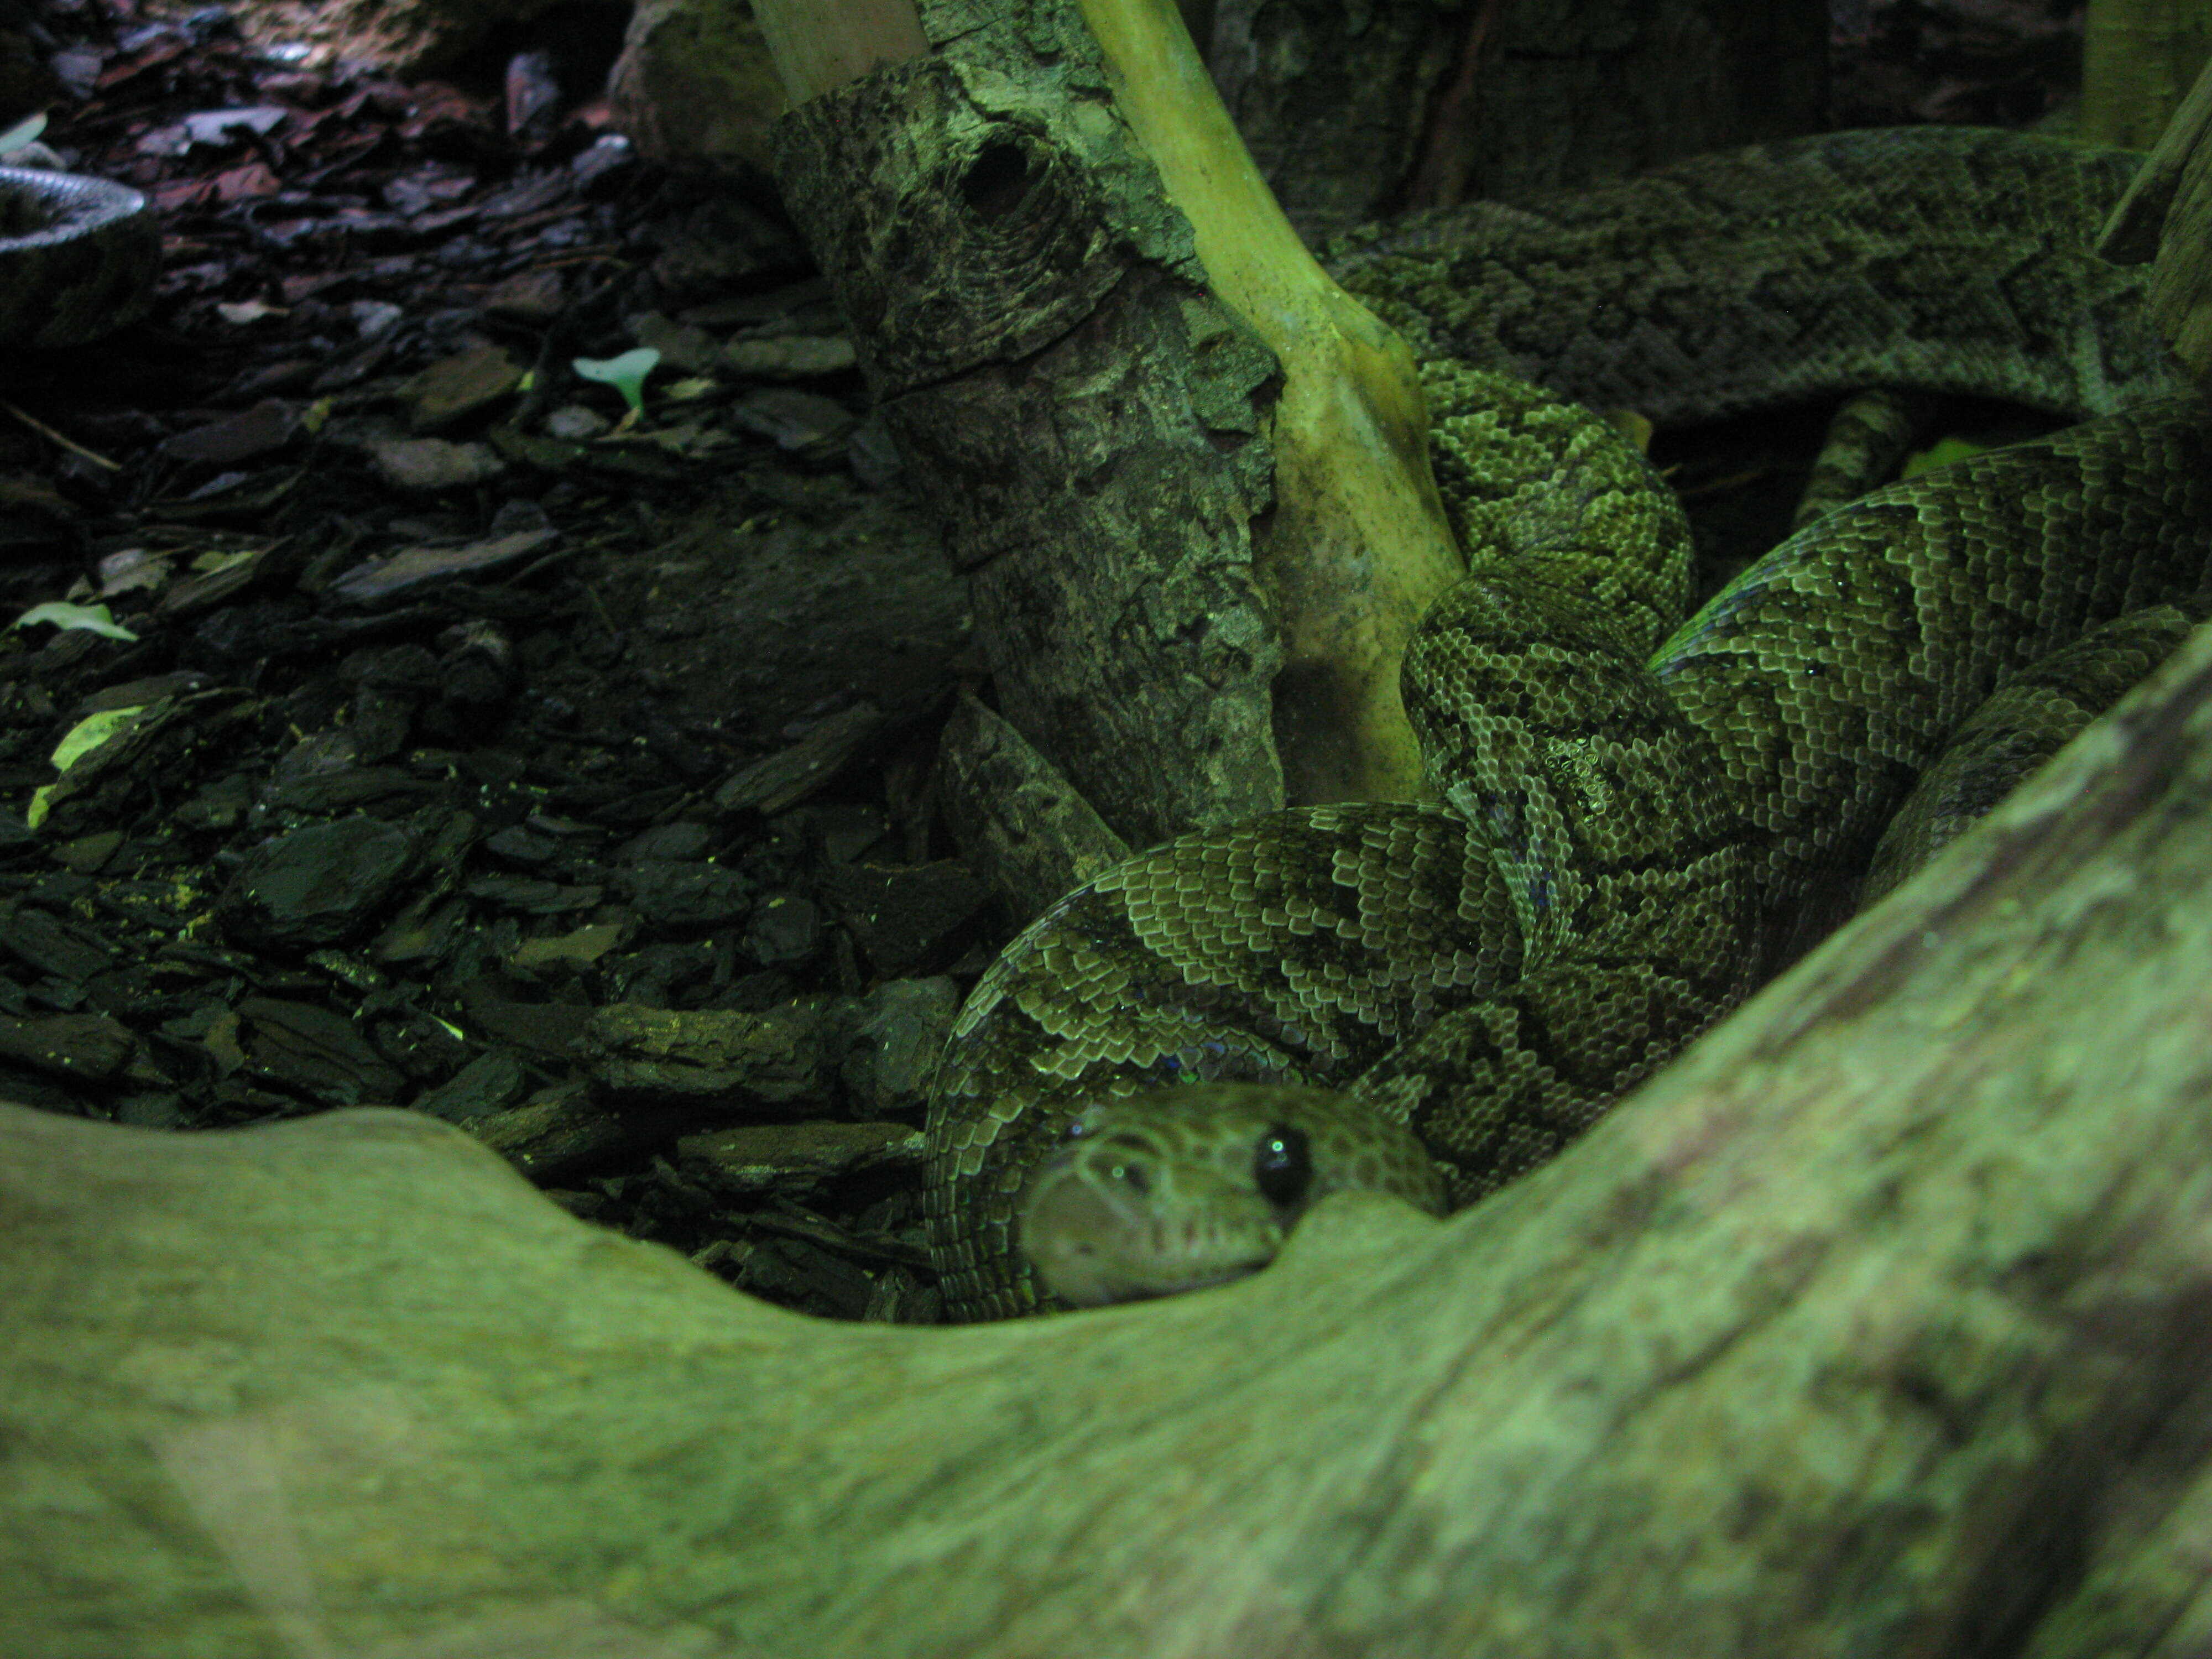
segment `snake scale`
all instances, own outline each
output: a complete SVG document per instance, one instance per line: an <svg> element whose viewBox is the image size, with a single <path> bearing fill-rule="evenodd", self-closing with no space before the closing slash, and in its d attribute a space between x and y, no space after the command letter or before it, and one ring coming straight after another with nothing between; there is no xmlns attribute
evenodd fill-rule
<svg viewBox="0 0 2212 1659"><path fill-rule="evenodd" d="M160 224L143 194L108 180L25 168L0 167L0 349L68 347L97 337L142 316L151 302L161 257Z"/></svg>
<svg viewBox="0 0 2212 1659"><path fill-rule="evenodd" d="M2195 622L2212 576L2212 414L2187 394L2142 314L2142 272L2100 264L2088 250L2139 157L2006 132L1917 130L1838 134L1702 157L1638 179L1514 207L1475 204L1353 231L1327 251L1333 275L1413 343L1432 412L1432 459L1470 568L1416 629L1402 682L1437 803L1308 806L1188 836L1139 854L1059 901L1008 946L963 1008L939 1066L928 1123L927 1224L952 1317L991 1318L1054 1304L1021 1242L1068 1300L1105 1301L1212 1282L1264 1262L1305 1206L1338 1186L1376 1186L1434 1210L1466 1204L1547 1159L1847 909L1885 828L1926 773L1910 832L1882 850L1887 882L1989 802L1942 757L1951 740L2022 769L2051 746L2032 728L2072 690L2107 700ZM2000 396L2085 423L1870 493L1794 534L1686 622L1689 539L1670 491L1589 410L1634 408L1664 425L1872 385Z"/></svg>

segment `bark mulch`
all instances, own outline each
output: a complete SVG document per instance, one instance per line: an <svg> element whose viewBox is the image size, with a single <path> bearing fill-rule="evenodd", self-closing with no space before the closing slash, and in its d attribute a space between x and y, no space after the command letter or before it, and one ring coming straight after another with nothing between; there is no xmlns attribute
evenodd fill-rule
<svg viewBox="0 0 2212 1659"><path fill-rule="evenodd" d="M72 167L136 185L163 213L166 268L151 317L93 346L0 359L0 618L62 601L114 630L32 623L0 631L0 1097L150 1128L219 1128L373 1103L434 1113L484 1139L572 1211L673 1246L752 1292L826 1315L927 1321L936 1306L916 1225L921 1078L962 995L1005 926L936 826L927 787L935 726L969 663L963 600L875 426L828 294L766 191L682 182L638 163L592 98L599 63L564 89L544 52L522 52L485 88L306 70L246 45L218 8L154 16L113 7L43 14L40 41L70 90L45 138ZM660 354L633 417L622 392L577 371L647 345Z"/></svg>

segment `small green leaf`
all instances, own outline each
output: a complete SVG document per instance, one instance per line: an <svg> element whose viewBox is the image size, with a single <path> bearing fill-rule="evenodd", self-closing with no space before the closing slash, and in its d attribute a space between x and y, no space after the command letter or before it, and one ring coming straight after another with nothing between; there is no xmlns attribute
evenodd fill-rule
<svg viewBox="0 0 2212 1659"><path fill-rule="evenodd" d="M41 112L33 114L0 133L0 155L26 147L36 140L43 131L46 124L46 117Z"/></svg>
<svg viewBox="0 0 2212 1659"><path fill-rule="evenodd" d="M109 607L104 604L85 606L60 602L49 602L33 607L19 617L12 626L21 627L42 623L64 629L80 629L124 641L135 641L140 636L114 622Z"/></svg>
<svg viewBox="0 0 2212 1659"><path fill-rule="evenodd" d="M50 758L58 770L65 773L80 759L101 745L143 711L144 704L121 708L100 711L85 718L64 736Z"/></svg>
<svg viewBox="0 0 2212 1659"><path fill-rule="evenodd" d="M571 366L580 377L614 386L624 398L633 415L641 413L643 406L643 382L660 360L660 353L654 348L639 347L607 360L573 359Z"/></svg>
<svg viewBox="0 0 2212 1659"><path fill-rule="evenodd" d="M1973 442L1954 435L1941 440L1929 448L1910 455L1902 467L1900 477L1910 478L1986 452L1994 446Z"/></svg>
<svg viewBox="0 0 2212 1659"><path fill-rule="evenodd" d="M98 712L78 723L64 735L52 754L51 760L58 771L65 773L78 761L110 739L145 709L147 704ZM27 827L36 830L46 818L56 785L41 786L33 791L26 811Z"/></svg>

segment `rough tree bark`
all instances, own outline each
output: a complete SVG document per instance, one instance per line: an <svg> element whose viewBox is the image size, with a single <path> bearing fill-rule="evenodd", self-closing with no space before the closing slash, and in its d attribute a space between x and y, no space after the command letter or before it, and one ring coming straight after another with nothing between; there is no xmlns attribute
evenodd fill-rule
<svg viewBox="0 0 2212 1659"><path fill-rule="evenodd" d="M972 17L924 15L955 49L897 61L796 106L778 125L777 168L787 201L836 286L878 405L969 582L1004 714L1051 757L1121 833L1140 844L1279 805L1282 784L1268 736L1270 688L1282 656L1252 581L1249 521L1273 502L1272 465L1259 433L1278 366L1264 347L1206 292L1187 223L1165 201L1105 98L1097 57L1071 9L1047 8L1032 29L969 32Z"/></svg>
<svg viewBox="0 0 2212 1659"><path fill-rule="evenodd" d="M0 1651L15 1659L230 1659L616 1654L707 1659L1521 1655L2201 1656L2212 1644L2212 635L2204 635L1974 834L1788 975L1546 1170L1446 1224L1375 1199L1321 1206L1276 1267L1238 1285L1164 1303L978 1328L837 1327L757 1305L672 1255L571 1219L456 1130L382 1110L188 1138L0 1109Z"/></svg>

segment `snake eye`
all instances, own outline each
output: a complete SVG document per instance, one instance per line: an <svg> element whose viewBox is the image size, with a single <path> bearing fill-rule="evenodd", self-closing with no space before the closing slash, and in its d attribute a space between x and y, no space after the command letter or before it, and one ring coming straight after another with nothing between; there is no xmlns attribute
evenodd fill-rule
<svg viewBox="0 0 2212 1659"><path fill-rule="evenodd" d="M1313 1177L1310 1139L1304 1130L1280 1125L1269 1127L1259 1139L1255 1147L1254 1181L1261 1196L1278 1207L1295 1205L1304 1198Z"/></svg>
<svg viewBox="0 0 2212 1659"><path fill-rule="evenodd" d="M1142 1163L1114 1163L1107 1170L1109 1178L1120 1182L1141 1197L1149 1194L1152 1188L1151 1176Z"/></svg>

